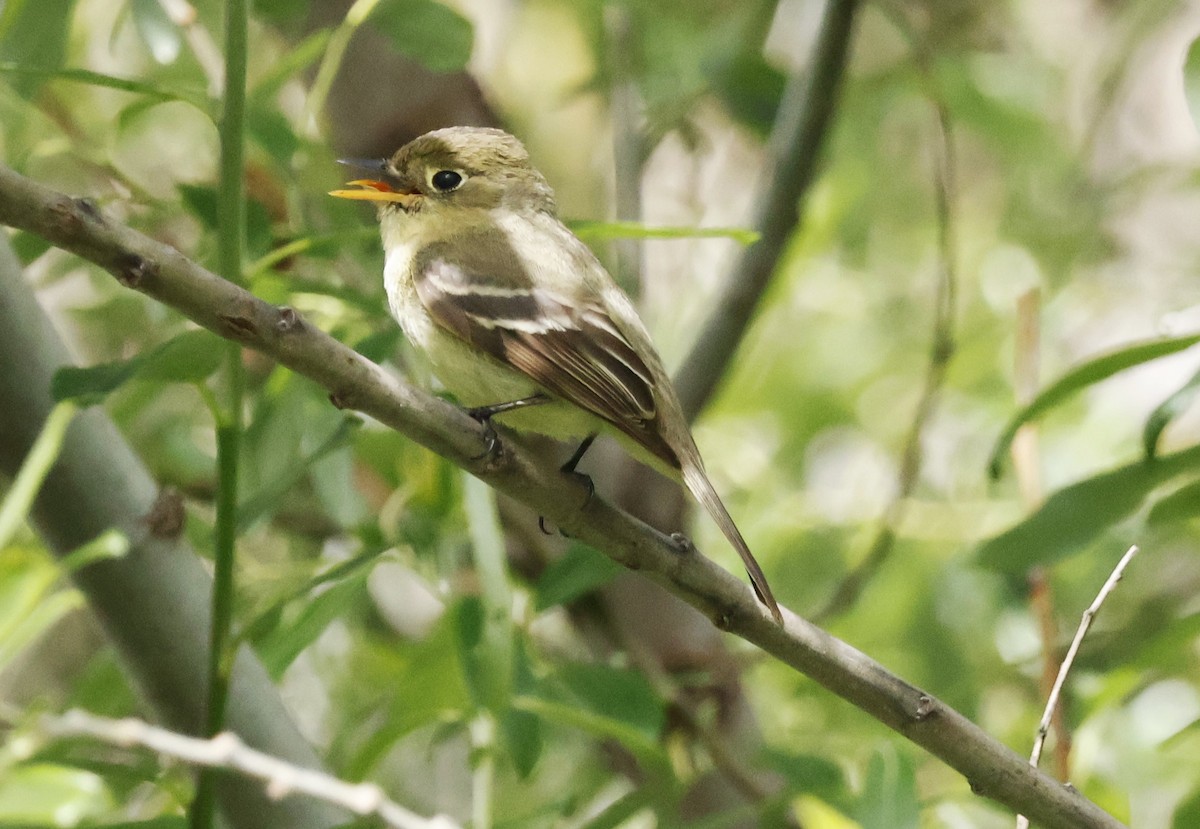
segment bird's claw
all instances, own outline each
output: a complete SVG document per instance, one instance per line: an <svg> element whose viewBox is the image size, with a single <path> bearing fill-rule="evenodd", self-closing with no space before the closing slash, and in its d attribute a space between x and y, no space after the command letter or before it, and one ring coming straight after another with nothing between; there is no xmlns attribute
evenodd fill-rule
<svg viewBox="0 0 1200 829"><path fill-rule="evenodd" d="M480 424L484 430L483 439L485 447L484 451L480 454L471 458L472 462L486 459L489 465L494 464L499 458L502 453L502 447L500 439L491 422L492 412L489 407L467 408L466 413Z"/></svg>

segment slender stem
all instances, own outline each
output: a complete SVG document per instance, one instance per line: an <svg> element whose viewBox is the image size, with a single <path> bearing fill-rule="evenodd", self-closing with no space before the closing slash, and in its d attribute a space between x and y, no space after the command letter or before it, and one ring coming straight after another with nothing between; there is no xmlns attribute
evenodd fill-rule
<svg viewBox="0 0 1200 829"><path fill-rule="evenodd" d="M954 214L956 164L950 119L944 104L934 97L941 151L935 162L935 194L939 255L938 276L935 286L932 340L923 388L907 434L902 452L896 493L885 509L878 528L866 554L839 584L830 600L811 616L815 621L823 621L851 608L874 575L888 559L895 547L896 529L905 516L908 500L918 484L923 461L922 440L927 425L932 419L955 348L957 305L957 277Z"/></svg>
<svg viewBox="0 0 1200 829"><path fill-rule="evenodd" d="M8 492L0 503L0 549L4 548L28 515L43 481L59 456L67 430L77 411L77 406L69 401L57 405L51 413L24 461Z"/></svg>
<svg viewBox="0 0 1200 829"><path fill-rule="evenodd" d="M1091 604L1083 613L1078 628L1060 668L1047 700L1045 708L1037 730L1029 762L1032 767L1037 768L1044 743L1057 707L1061 692L1079 649L1095 617L1103 604L1119 583L1129 563L1139 553L1139 548L1135 545L1130 547L1117 564ZM1019 815L1016 824L1017 829L1027 829L1030 821L1023 815Z"/></svg>
<svg viewBox="0 0 1200 829"><path fill-rule="evenodd" d="M243 422L244 374L241 345L232 341L226 346L225 399L216 428L218 479L214 549L214 575L208 670L208 687L205 732L212 737L224 728L232 660L230 651L237 533L239 460ZM241 285L245 212L243 169L248 27L248 0L227 0L225 27L225 83L222 118L219 127L221 151L218 199L219 261L221 276L233 283ZM210 772L201 772L190 818L193 829L207 829L213 825L216 801L215 776Z"/></svg>
<svg viewBox="0 0 1200 829"><path fill-rule="evenodd" d="M692 420L710 399L750 321L790 238L800 223L803 199L815 177L822 147L836 107L859 3L855 0L830 0L825 10L812 63L794 74L781 102L769 148L771 160L763 179L767 184L766 192L759 198L755 229L761 231L761 239L743 252L713 313L677 374L675 383L685 413Z"/></svg>
<svg viewBox="0 0 1200 829"><path fill-rule="evenodd" d="M496 723L491 713L481 709L471 723L470 728L472 748L476 756L475 765L472 776L472 817L471 826L475 829L491 829L493 822L493 811L495 780Z"/></svg>

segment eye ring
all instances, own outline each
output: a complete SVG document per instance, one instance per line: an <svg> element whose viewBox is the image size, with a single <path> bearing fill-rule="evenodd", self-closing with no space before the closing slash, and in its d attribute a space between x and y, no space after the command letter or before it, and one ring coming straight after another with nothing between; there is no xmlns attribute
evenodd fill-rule
<svg viewBox="0 0 1200 829"><path fill-rule="evenodd" d="M436 190L444 193L451 192L461 187L466 180L466 175L456 170L443 169L435 172L430 176L430 184Z"/></svg>

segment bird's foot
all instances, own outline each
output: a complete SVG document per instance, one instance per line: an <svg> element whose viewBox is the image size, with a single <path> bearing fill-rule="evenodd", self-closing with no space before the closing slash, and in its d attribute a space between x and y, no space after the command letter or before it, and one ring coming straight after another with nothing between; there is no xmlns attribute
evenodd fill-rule
<svg viewBox="0 0 1200 829"><path fill-rule="evenodd" d="M594 482L590 475L579 471L575 468L582 456L596 436L592 434L576 451L569 460L560 467L560 472L574 478L586 488L586 494L580 509L586 508L595 494L595 487ZM547 528L545 516L538 516L539 529L546 535L555 534ZM559 534L566 539L572 537L560 529Z"/></svg>
<svg viewBox="0 0 1200 829"><path fill-rule="evenodd" d="M466 409L466 413L480 424L484 431L483 438L485 450L480 454L471 458L472 462L486 459L487 465L491 466L497 462L503 453L503 448L499 436L491 422L491 417L495 415L494 407L478 407Z"/></svg>

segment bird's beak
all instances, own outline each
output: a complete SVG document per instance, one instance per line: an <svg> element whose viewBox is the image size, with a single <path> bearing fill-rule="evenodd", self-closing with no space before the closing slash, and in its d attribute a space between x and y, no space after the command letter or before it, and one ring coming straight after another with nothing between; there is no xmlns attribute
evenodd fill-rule
<svg viewBox="0 0 1200 829"><path fill-rule="evenodd" d="M361 189L341 189L328 192L331 196L347 199L397 203L408 207L414 200L419 199L420 195L415 188L401 186L398 182L371 178L353 180L347 183ZM338 162L346 165L368 170L386 175L385 161L375 160L343 159Z"/></svg>

